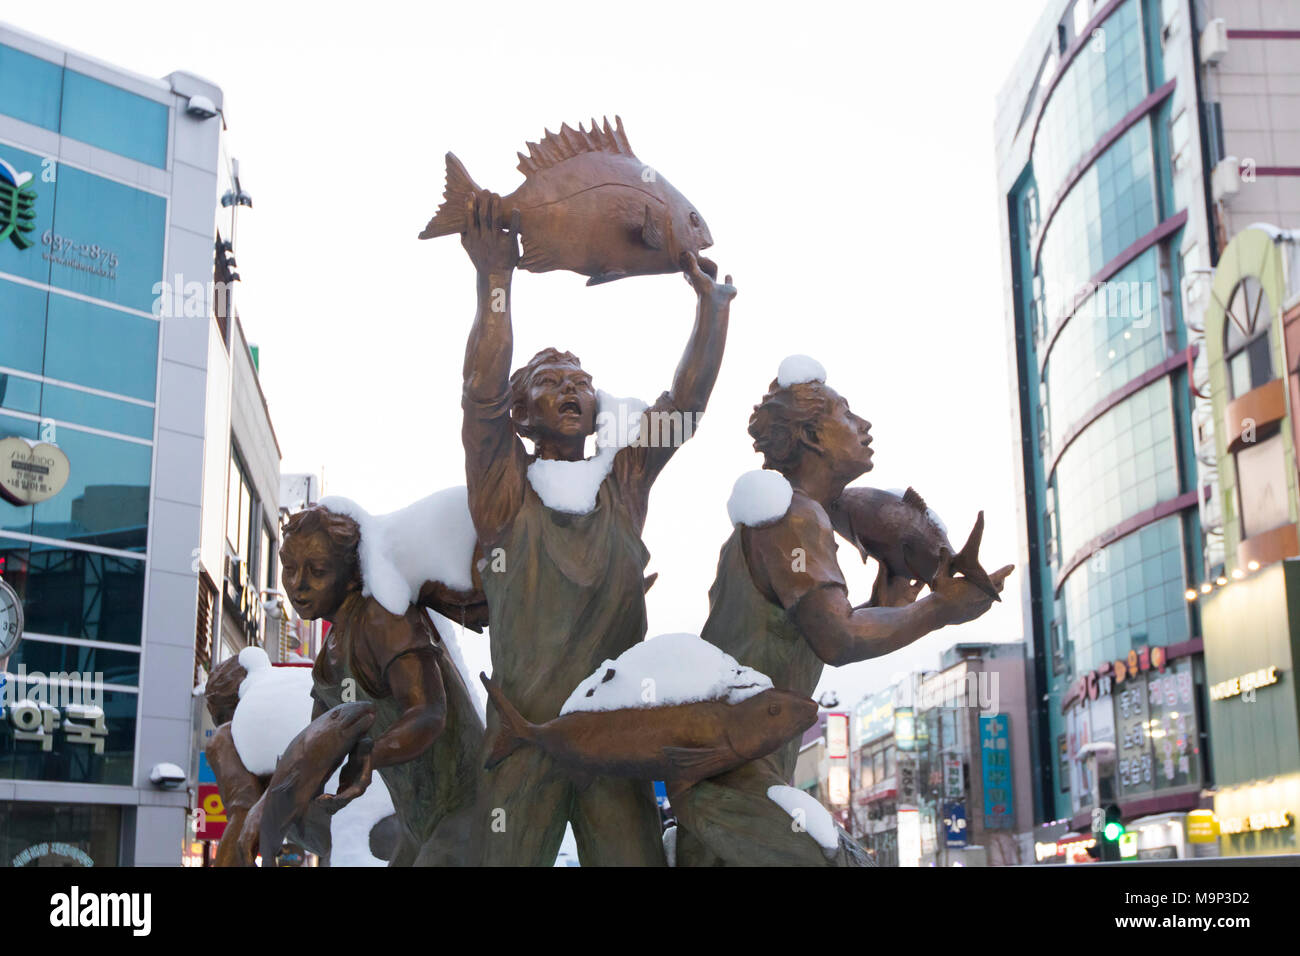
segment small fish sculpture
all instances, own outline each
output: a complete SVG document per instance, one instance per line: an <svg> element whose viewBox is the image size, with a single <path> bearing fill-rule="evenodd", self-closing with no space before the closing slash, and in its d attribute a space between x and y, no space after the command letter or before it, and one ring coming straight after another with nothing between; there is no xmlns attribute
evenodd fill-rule
<svg viewBox="0 0 1300 956"><path fill-rule="evenodd" d="M539 143L528 143L529 155L518 154L525 183L502 200L502 211L519 210L518 230L524 247L519 267L534 272L569 270L589 277L588 286L636 275L666 274L682 270L684 254L696 255L702 271L716 279L717 265L697 254L714 243L708 227L694 206L656 171L634 156L619 116L612 128L607 118L601 128L593 118L590 130L561 125L559 133L546 132ZM467 206L481 190L455 155L447 152L444 201L418 238L425 239L463 233L467 227Z"/></svg>
<svg viewBox="0 0 1300 956"><path fill-rule="evenodd" d="M322 793L326 783L348 755L357 747L376 719L375 705L371 702L357 701L338 705L316 719L295 737L279 760L266 790L249 812L240 841L243 852L250 866L259 846L265 862L269 865L292 823L306 813L312 801Z"/></svg>
<svg viewBox="0 0 1300 956"><path fill-rule="evenodd" d="M481 673L482 680L503 722L484 766L491 770L524 743L539 747L581 783L597 775L676 782L680 789L771 753L816 722L818 705L812 700L790 692L770 688L735 704L719 699L656 707L595 711L573 711L542 724L533 724L522 717L493 680Z"/></svg>
<svg viewBox="0 0 1300 956"><path fill-rule="evenodd" d="M943 524L916 491L909 486L904 493L864 487L849 487L843 492L830 513L833 528L857 547L864 561L870 556L883 563L892 575L933 585L939 571L943 551L952 556L950 567L996 601L1000 601L999 592L979 562L978 552L984 527L984 512L980 511L970 536L960 551L954 554Z"/></svg>

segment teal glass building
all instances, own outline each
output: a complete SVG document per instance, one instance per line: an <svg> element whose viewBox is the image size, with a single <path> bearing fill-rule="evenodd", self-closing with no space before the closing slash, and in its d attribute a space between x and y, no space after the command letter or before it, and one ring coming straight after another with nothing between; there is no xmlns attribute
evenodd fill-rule
<svg viewBox="0 0 1300 956"><path fill-rule="evenodd" d="M1024 634L1033 648L1031 691L1038 710L1033 743L1039 789L1035 796L1038 822L1073 819L1077 827L1095 802L1121 801L1112 772L1094 780L1087 744L1116 745L1123 775L1128 769L1107 694L1122 681L1130 656L1158 647L1199 667L1199 628L1195 605L1184 596L1205 578L1189 374L1196 355L1179 292L1185 276L1214 254L1201 171L1214 144L1204 139L1195 50L1196 13L1186 0L1059 1L1050 3L999 101L997 132L1008 350L1015 372L1023 567L1027 569ZM1187 785L1177 793L1154 786L1124 807L1127 816L1186 809L1200 797ZM1196 725L1187 735L1191 763L1205 761L1204 726ZM1089 697L1100 706L1078 709Z"/></svg>
<svg viewBox="0 0 1300 956"><path fill-rule="evenodd" d="M0 499L0 573L24 603L25 637L8 660L0 732L0 866L36 864L32 847L62 846L82 865L178 863L190 797L185 788L161 791L149 778L156 764L191 765L196 586L193 567L200 537L209 318L167 315L160 291L179 280L212 283L218 183L221 90L183 72L159 80L126 73L0 24L0 181L0 259L0 438L55 445L69 459L68 481L55 495L31 504ZM23 190L22 228L5 229L16 213L2 197ZM59 697L56 675L70 675L81 698L69 706L66 686Z"/></svg>

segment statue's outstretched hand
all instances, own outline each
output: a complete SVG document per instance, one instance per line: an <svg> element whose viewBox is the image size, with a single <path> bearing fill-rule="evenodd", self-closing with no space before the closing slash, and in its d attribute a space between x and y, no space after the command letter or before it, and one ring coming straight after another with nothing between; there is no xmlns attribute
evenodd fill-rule
<svg viewBox="0 0 1300 956"><path fill-rule="evenodd" d="M904 575L897 576L892 574L887 566L881 561L871 596L870 607L901 607L914 603L920 590L924 585L923 581L911 579Z"/></svg>
<svg viewBox="0 0 1300 956"><path fill-rule="evenodd" d="M968 622L981 616L991 608L994 599L964 577L953 576L951 569L952 554L946 548L941 551L938 573L931 590L934 597L942 606L943 624L958 624ZM1006 577L1014 570L1014 565L1007 565L990 574L990 579L997 591L1001 593Z"/></svg>
<svg viewBox="0 0 1300 956"><path fill-rule="evenodd" d="M373 768L373 739L366 737L360 741L349 756L340 774L338 790L336 794L321 794L315 798L315 803L330 814L335 813L363 794L368 788L372 780Z"/></svg>
<svg viewBox="0 0 1300 956"><path fill-rule="evenodd" d="M717 306L725 305L736 296L737 290L732 284L732 275L726 275L723 283L719 283L702 269L696 256L688 252L682 252L681 263L685 277L695 290L700 300L711 300Z"/></svg>
<svg viewBox="0 0 1300 956"><path fill-rule="evenodd" d="M466 228L462 235L462 244L480 274L510 274L518 263L520 258L517 238L519 230L519 211L513 208L508 214L504 211L502 197L484 190L470 198L466 204Z"/></svg>

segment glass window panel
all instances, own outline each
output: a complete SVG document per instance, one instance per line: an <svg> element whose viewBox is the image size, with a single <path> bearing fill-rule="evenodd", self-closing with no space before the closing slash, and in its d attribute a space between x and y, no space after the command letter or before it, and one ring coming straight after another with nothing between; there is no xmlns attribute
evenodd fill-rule
<svg viewBox="0 0 1300 956"><path fill-rule="evenodd" d="M50 751L43 751L41 741L15 740L11 712L0 720L0 777L20 779L127 785L132 784L138 694L126 691L103 691L98 705L104 710L104 723L107 733L101 738L104 743L104 754L95 754L93 746L70 739L63 726L69 715L66 708L59 708L59 721L53 732L53 745Z"/></svg>
<svg viewBox="0 0 1300 956"><path fill-rule="evenodd" d="M49 280L52 286L150 313L156 298L155 285L161 280L166 219L166 200L162 197L65 166L59 168L57 206L49 244L44 247L51 258Z"/></svg>
<svg viewBox="0 0 1300 956"><path fill-rule="evenodd" d="M0 558L4 563L4 578L18 593L24 604L26 629L34 633L139 645L141 638L145 561L106 555L67 548L58 548L0 537Z"/></svg>
<svg viewBox="0 0 1300 956"><path fill-rule="evenodd" d="M61 134L159 168L165 168L168 130L168 108L162 104L68 69L65 74Z"/></svg>
<svg viewBox="0 0 1300 956"><path fill-rule="evenodd" d="M1089 541L1133 515L1177 493L1177 463L1170 437L1173 425L1168 381L1161 379L1120 403L1086 428L1060 457L1054 476L1057 491L1058 519L1063 557L1068 561ZM1146 414L1135 418L1135 404L1150 408ZM1147 440L1147 434L1156 438L1154 444Z"/></svg>
<svg viewBox="0 0 1300 956"><path fill-rule="evenodd" d="M41 382L6 373L0 372L0 407L30 414L39 414L41 398ZM0 434L0 438L6 437Z"/></svg>
<svg viewBox="0 0 1300 956"><path fill-rule="evenodd" d="M134 404L46 383L44 389L41 410L42 417L62 422L69 422L152 440L154 415L151 407Z"/></svg>
<svg viewBox="0 0 1300 956"><path fill-rule="evenodd" d="M1179 517L1174 514L1108 546L1104 562L1085 561L1063 582L1061 592L1078 672L1090 670L1143 644L1168 644L1188 639L1189 631L1182 593L1185 587L1181 561L1167 562L1159 551L1153 552L1143 546L1143 531L1154 530L1153 539L1163 540L1167 534L1179 535ZM1110 594L1125 595L1115 601Z"/></svg>
<svg viewBox="0 0 1300 956"><path fill-rule="evenodd" d="M26 673L39 672L46 675L64 673L99 675L104 684L139 686L140 652L111 649L89 645L76 645L51 642L29 637L22 640L6 667L10 673L17 673L20 665L26 668Z"/></svg>
<svg viewBox="0 0 1300 956"><path fill-rule="evenodd" d="M34 534L129 551L143 551L146 544L152 448L148 446L80 431L65 426L58 429L58 445L68 457L71 466L68 482L57 495L35 506Z"/></svg>
<svg viewBox="0 0 1300 956"><path fill-rule="evenodd" d="M46 343L45 374L49 377L150 401L155 400L158 357L159 324L156 320L126 313L59 295L52 295L49 305L49 329Z"/></svg>
<svg viewBox="0 0 1300 956"><path fill-rule="evenodd" d="M1044 106L1035 139L1032 159L1036 177L1046 197L1055 197L1070 171L1105 133L1145 96L1147 87L1144 64L1137 42L1141 31L1136 0L1129 0L1101 24L1103 43L1087 43L1073 59ZM1086 25L1085 1L1080 0L1075 12Z"/></svg>
<svg viewBox="0 0 1300 956"><path fill-rule="evenodd" d="M114 805L37 802L7 802L0 806L0 866L85 866L85 859L57 851L61 847L71 847L88 857L94 867L116 867L120 860L121 808Z"/></svg>
<svg viewBox="0 0 1300 956"><path fill-rule="evenodd" d="M0 279L0 365L7 367L39 374L43 368L43 357L46 326L46 291Z"/></svg>
<svg viewBox="0 0 1300 956"><path fill-rule="evenodd" d="M58 131L63 68L59 65L7 46L0 45L0 112L27 123L52 131Z"/></svg>
<svg viewBox="0 0 1300 956"><path fill-rule="evenodd" d="M17 506L0 497L0 530L31 534L34 506ZM13 417L0 414L0 439L11 437L19 437L34 440L38 437L39 427L37 422Z"/></svg>

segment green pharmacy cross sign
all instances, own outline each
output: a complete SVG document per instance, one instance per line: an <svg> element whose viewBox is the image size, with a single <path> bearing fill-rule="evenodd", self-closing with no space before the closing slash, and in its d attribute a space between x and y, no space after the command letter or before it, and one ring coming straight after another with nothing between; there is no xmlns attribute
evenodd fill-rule
<svg viewBox="0 0 1300 956"><path fill-rule="evenodd" d="M32 179L32 173L19 173L7 163L0 159L0 245L8 238L21 250L34 244L27 236L34 228L36 192L25 187Z"/></svg>

